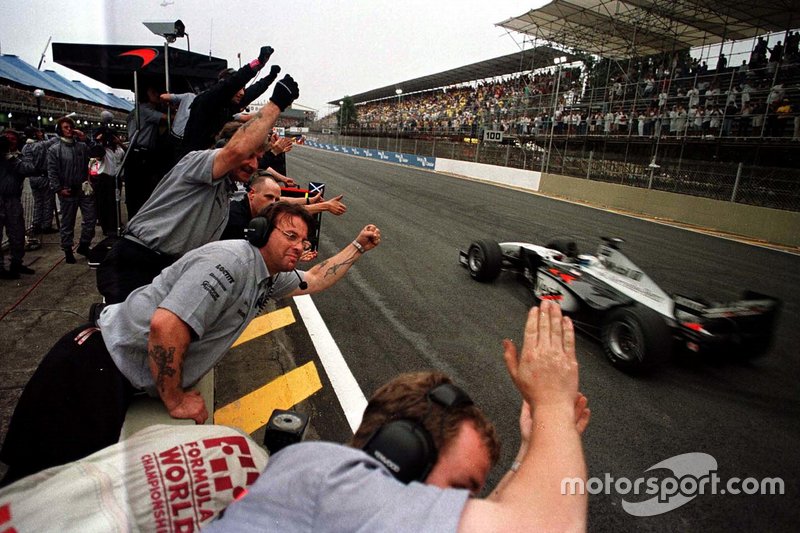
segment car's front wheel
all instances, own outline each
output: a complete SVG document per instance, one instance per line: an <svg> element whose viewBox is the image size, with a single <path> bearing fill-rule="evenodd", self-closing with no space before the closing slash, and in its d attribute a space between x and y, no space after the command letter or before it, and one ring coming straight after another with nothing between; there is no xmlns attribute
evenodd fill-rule
<svg viewBox="0 0 800 533"><path fill-rule="evenodd" d="M651 368L660 364L668 359L672 350L672 340L669 328L663 318L656 312L639 304L634 304L617 308L611 312L602 327L601 339L604 352L610 363L621 370L634 372Z"/></svg>
<svg viewBox="0 0 800 533"><path fill-rule="evenodd" d="M502 267L502 250L497 242L485 240L481 240L472 243L469 248L467 257L468 261L468 269L473 279L483 282L487 282L496 279L500 272Z"/></svg>

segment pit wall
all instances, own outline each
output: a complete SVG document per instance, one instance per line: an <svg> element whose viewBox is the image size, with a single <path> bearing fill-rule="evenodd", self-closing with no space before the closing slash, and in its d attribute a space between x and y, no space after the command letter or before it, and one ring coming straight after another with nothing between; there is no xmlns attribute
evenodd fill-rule
<svg viewBox="0 0 800 533"><path fill-rule="evenodd" d="M473 179L510 186L564 199L586 203L596 207L616 209L632 213L731 234L768 243L792 247L800 247L800 213L773 209L666 192L607 183L565 176L442 158L424 157L387 151L364 149L307 141L306 146L331 151L468 177Z"/></svg>

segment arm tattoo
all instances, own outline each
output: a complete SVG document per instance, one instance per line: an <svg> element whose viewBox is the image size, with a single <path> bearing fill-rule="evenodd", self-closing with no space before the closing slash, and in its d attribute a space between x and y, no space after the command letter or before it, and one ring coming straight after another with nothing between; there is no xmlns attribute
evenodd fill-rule
<svg viewBox="0 0 800 533"><path fill-rule="evenodd" d="M262 118L263 118L262 110L260 108L257 113L249 120L243 124L240 128L240 130L246 130L250 128L253 122L254 122Z"/></svg>
<svg viewBox="0 0 800 533"><path fill-rule="evenodd" d="M175 349L174 347L165 348L159 345L154 345L149 351L149 357L155 364L157 368L156 385L159 390L163 390L165 378L172 377L176 374L176 370L169 365L174 361Z"/></svg>
<svg viewBox="0 0 800 533"><path fill-rule="evenodd" d="M335 264L329 267L325 272L324 277L335 276L341 268L352 264L356 261L352 258L346 260L341 263ZM321 268L324 267L327 261L319 265Z"/></svg>

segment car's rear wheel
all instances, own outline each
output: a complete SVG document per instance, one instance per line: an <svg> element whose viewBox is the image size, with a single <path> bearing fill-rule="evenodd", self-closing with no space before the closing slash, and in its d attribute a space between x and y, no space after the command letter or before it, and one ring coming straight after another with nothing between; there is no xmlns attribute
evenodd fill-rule
<svg viewBox="0 0 800 533"><path fill-rule="evenodd" d="M468 251L468 269L473 279L483 282L487 282L496 279L500 272L502 267L502 250L497 242L485 240L472 242Z"/></svg>
<svg viewBox="0 0 800 533"><path fill-rule="evenodd" d="M652 368L662 363L668 359L672 350L672 341L669 328L662 317L654 311L638 304L620 307L611 312L608 318L603 325L601 337L604 352L610 363L621 370L633 372Z"/></svg>

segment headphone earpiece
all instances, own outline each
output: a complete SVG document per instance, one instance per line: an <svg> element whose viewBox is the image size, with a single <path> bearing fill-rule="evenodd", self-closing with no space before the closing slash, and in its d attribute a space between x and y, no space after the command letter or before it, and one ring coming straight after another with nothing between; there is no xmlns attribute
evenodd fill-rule
<svg viewBox="0 0 800 533"><path fill-rule="evenodd" d="M368 454L386 466L396 479L406 484L412 481L424 481L437 461L438 455L432 436L420 423L412 420L403 419L390 422L380 427L369 439L363 449Z"/></svg>
<svg viewBox="0 0 800 533"><path fill-rule="evenodd" d="M424 482L438 459L438 451L433 437L424 425L430 413L433 403L446 410L472 405L472 400L463 390L451 383L441 383L428 391L425 396L428 403L427 411L421 420L403 419L393 420L382 425L369 439L363 448L364 451L387 467L396 479L404 483L415 481ZM442 424L442 440L444 428Z"/></svg>
<svg viewBox="0 0 800 533"><path fill-rule="evenodd" d="M267 218L263 217L254 217L249 223L248 227L245 230L245 238L254 246L258 248L262 247L267 243L272 230L272 226Z"/></svg>

